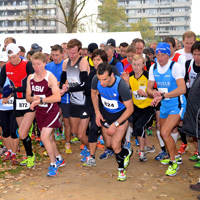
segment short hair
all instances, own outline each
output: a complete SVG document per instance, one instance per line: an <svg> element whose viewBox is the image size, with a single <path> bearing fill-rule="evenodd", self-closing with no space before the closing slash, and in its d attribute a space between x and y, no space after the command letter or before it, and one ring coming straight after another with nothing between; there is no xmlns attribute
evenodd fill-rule
<svg viewBox="0 0 200 200"><path fill-rule="evenodd" d="M183 35L182 37L184 42L185 37L186 38L189 38L194 37L194 40L196 40L196 34L192 31L186 31Z"/></svg>
<svg viewBox="0 0 200 200"><path fill-rule="evenodd" d="M98 56L100 56L100 57L103 61L104 62L108 62L108 58L107 54L105 50L97 49L93 51L92 56L92 61L93 59L94 58Z"/></svg>
<svg viewBox="0 0 200 200"><path fill-rule="evenodd" d="M51 46L51 51L60 51L61 55L63 53L63 49L61 45L55 44L57 45Z"/></svg>
<svg viewBox="0 0 200 200"><path fill-rule="evenodd" d="M33 59L37 60L41 60L42 62L46 62L46 55L41 52L35 52L32 56L32 61Z"/></svg>
<svg viewBox="0 0 200 200"><path fill-rule="evenodd" d="M143 52L145 55L150 54L148 55L152 54L150 48L145 48L144 50L143 48Z"/></svg>
<svg viewBox="0 0 200 200"><path fill-rule="evenodd" d="M192 46L191 49L191 53L194 53L192 52L196 50L200 51L200 41L196 41Z"/></svg>
<svg viewBox="0 0 200 200"><path fill-rule="evenodd" d="M131 53L136 53L136 50L135 45L132 44L128 46L126 50L126 53L133 52Z"/></svg>
<svg viewBox="0 0 200 200"><path fill-rule="evenodd" d="M88 48L82 48L83 52L85 50L88 50Z"/></svg>
<svg viewBox="0 0 200 200"><path fill-rule="evenodd" d="M103 49L107 52L110 48L114 53L114 50L112 46L110 45L104 45Z"/></svg>
<svg viewBox="0 0 200 200"><path fill-rule="evenodd" d="M157 42L154 41L150 43L150 46L154 44L157 45Z"/></svg>
<svg viewBox="0 0 200 200"><path fill-rule="evenodd" d="M107 71L109 76L111 76L112 72L112 68L111 65L105 62L104 62L100 64L99 65L97 68L97 73L98 75L102 75Z"/></svg>
<svg viewBox="0 0 200 200"><path fill-rule="evenodd" d="M60 45L67 45L69 43L64 42Z"/></svg>
<svg viewBox="0 0 200 200"><path fill-rule="evenodd" d="M170 42L171 43L173 48L177 47L176 46L175 39L172 37L166 37L163 41L163 42L168 43Z"/></svg>
<svg viewBox="0 0 200 200"><path fill-rule="evenodd" d="M20 49L20 51L25 53L26 51L24 47L22 46L18 46Z"/></svg>
<svg viewBox="0 0 200 200"><path fill-rule="evenodd" d="M143 44L145 48L145 43L143 39L138 38L135 43L136 44L138 42L144 43Z"/></svg>
<svg viewBox="0 0 200 200"><path fill-rule="evenodd" d="M128 43L124 42L123 42L121 43L120 43L119 47L122 47L120 46L124 47L128 47Z"/></svg>
<svg viewBox="0 0 200 200"><path fill-rule="evenodd" d="M132 62L136 60L137 60L141 59L143 62L144 65L146 61L146 60L142 55L138 55L138 54L134 56Z"/></svg>
<svg viewBox="0 0 200 200"><path fill-rule="evenodd" d="M16 42L15 38L11 37L7 37L7 39L6 37L4 41L9 40L13 41L11 42L14 43L16 44Z"/></svg>
<svg viewBox="0 0 200 200"><path fill-rule="evenodd" d="M27 52L27 55L31 55L32 56L35 52L32 50L31 50Z"/></svg>
<svg viewBox="0 0 200 200"><path fill-rule="evenodd" d="M74 48L76 45L78 47L78 51L80 51L81 48L82 50L82 44L79 40L75 39L71 39L68 43L67 45L68 49Z"/></svg>

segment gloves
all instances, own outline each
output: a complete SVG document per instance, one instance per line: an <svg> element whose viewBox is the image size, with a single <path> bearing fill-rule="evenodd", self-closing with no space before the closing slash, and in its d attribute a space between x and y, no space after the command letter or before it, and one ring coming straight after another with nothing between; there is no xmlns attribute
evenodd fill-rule
<svg viewBox="0 0 200 200"><path fill-rule="evenodd" d="M13 91L11 87L10 89L10 85L5 85L7 86L3 87L3 92L2 90L3 98L7 98L9 95L13 93Z"/></svg>

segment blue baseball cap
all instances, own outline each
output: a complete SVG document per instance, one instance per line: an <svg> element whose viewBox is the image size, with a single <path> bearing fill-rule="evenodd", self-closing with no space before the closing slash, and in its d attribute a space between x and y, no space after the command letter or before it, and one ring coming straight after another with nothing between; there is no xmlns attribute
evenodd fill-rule
<svg viewBox="0 0 200 200"><path fill-rule="evenodd" d="M169 57L171 55L170 46L169 44L164 42L160 42L160 44L159 42L156 48L156 54L161 53L167 54Z"/></svg>

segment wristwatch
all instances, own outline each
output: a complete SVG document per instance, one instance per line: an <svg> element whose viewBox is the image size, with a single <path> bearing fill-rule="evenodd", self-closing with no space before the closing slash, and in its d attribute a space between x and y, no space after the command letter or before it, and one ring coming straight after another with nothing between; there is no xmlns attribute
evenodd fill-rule
<svg viewBox="0 0 200 200"><path fill-rule="evenodd" d="M162 99L162 100L166 98L165 97L164 94L166 93L161 93Z"/></svg>
<svg viewBox="0 0 200 200"><path fill-rule="evenodd" d="M120 126L119 122L115 121L114 123L116 127L119 127Z"/></svg>
<svg viewBox="0 0 200 200"><path fill-rule="evenodd" d="M43 104L43 99L44 98L40 97L40 103Z"/></svg>

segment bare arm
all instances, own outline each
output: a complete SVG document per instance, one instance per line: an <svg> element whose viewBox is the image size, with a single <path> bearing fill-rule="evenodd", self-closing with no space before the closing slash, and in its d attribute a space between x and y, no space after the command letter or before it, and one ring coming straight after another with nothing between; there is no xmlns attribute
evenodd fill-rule
<svg viewBox="0 0 200 200"><path fill-rule="evenodd" d="M91 96L93 105L95 112L96 118L96 122L97 126L99 126L100 128L101 124L101 120L104 121L105 121L103 118L103 117L100 112L99 107L98 90L91 89Z"/></svg>
<svg viewBox="0 0 200 200"><path fill-rule="evenodd" d="M26 101L30 103L34 101L34 97L32 96L31 95L32 91L31 93L31 88L30 84L31 76L33 75L29 75L27 79L26 95Z"/></svg>

